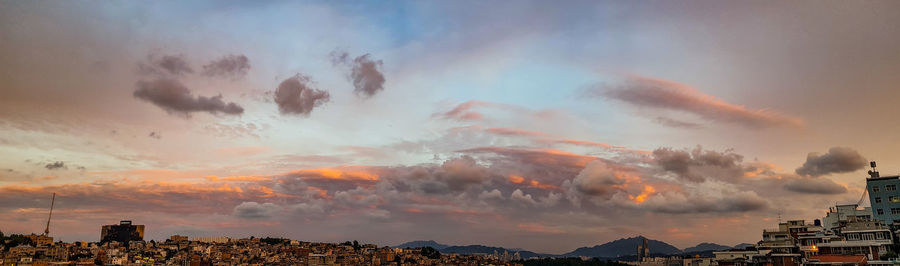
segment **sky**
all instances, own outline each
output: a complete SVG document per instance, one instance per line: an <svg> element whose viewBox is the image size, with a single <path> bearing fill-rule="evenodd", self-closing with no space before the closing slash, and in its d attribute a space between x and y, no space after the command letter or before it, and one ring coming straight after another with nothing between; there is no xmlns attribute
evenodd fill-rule
<svg viewBox="0 0 900 266"><path fill-rule="evenodd" d="M43 232L52 192L57 194L49 235L64 241L99 241L100 226L128 219L146 226L146 239L165 240L169 235L250 237L267 236L326 242L354 240L382 245L429 239L452 245L481 244L556 254L640 234L684 248L706 241L730 245L760 241L762 229L777 227L778 218L816 220L837 203L856 203L863 194L868 161L876 160L883 175L900 172L900 137L895 100L900 98L900 19L897 1L566 1L443 1L186 1L4 1L0 3L0 228L5 233Z"/></svg>

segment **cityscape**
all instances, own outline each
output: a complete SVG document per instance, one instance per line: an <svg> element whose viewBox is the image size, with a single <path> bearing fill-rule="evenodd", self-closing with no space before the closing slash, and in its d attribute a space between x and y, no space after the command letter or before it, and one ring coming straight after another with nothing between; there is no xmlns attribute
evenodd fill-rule
<svg viewBox="0 0 900 266"><path fill-rule="evenodd" d="M111 1L98 0L0 0L0 265L502 265L705 266L900 265L900 119L900 86L900 0L645 0L487 1L483 0L379 1L266 0L262 1L203 0Z"/></svg>
<svg viewBox="0 0 900 266"><path fill-rule="evenodd" d="M43 234L0 236L0 265L52 265L60 264L83 265L261 265L513 265L569 264L572 260L590 265L682 266L737 265L889 265L900 264L897 251L900 246L900 195L896 188L900 183L900 175L881 176L873 160L866 179L867 187L861 202L832 206L824 216L811 221L790 219L778 222L777 227L762 229L760 240L754 244L743 244L733 247L704 243L674 254L655 253L646 237L636 237L635 252L612 257L583 254L577 254L577 250L566 254L542 254L494 247L472 246L453 249L433 241L414 241L392 247L361 243L357 241L338 243L314 243L282 238L254 237L235 239L226 236L196 237L173 235L164 241L145 241L145 227L124 219L118 224L102 225L98 241L54 242L53 237L49 236L53 202L49 211L47 226ZM860 207L867 195L872 207Z"/></svg>

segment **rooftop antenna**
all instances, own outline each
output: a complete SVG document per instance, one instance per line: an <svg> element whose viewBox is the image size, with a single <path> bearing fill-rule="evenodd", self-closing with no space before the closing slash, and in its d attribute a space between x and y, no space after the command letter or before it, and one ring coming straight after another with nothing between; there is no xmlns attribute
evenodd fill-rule
<svg viewBox="0 0 900 266"><path fill-rule="evenodd" d="M879 173L880 172L876 171L876 163L875 161L871 161L870 163L870 167L873 168L867 172L870 176L870 178L876 178L880 177Z"/></svg>
<svg viewBox="0 0 900 266"><path fill-rule="evenodd" d="M48 235L49 233L50 220L52 216L52 212L55 201L55 191L52 195L50 210L49 212L48 219L44 233L44 235Z"/></svg>
<svg viewBox="0 0 900 266"><path fill-rule="evenodd" d="M863 193L860 199L857 203L857 208L864 202L867 197L866 198L867 194L867 191L869 190L863 190Z"/></svg>

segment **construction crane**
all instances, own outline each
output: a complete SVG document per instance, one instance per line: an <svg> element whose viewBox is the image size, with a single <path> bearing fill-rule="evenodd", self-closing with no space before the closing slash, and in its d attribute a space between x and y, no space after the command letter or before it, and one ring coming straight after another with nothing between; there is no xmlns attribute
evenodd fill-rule
<svg viewBox="0 0 900 266"><path fill-rule="evenodd" d="M50 220L52 216L52 212L55 201L55 191L52 195L50 210L49 212L48 219L44 233L45 236L50 234L49 233Z"/></svg>

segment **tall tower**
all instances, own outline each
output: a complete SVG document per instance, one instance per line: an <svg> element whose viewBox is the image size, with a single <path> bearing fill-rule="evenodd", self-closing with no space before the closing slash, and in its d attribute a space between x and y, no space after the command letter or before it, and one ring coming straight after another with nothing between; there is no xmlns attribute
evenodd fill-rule
<svg viewBox="0 0 900 266"><path fill-rule="evenodd" d="M645 237L641 236L642 240L642 244L638 245L637 248L637 258L639 262L645 260L643 259L648 258L650 253L648 239Z"/></svg>

